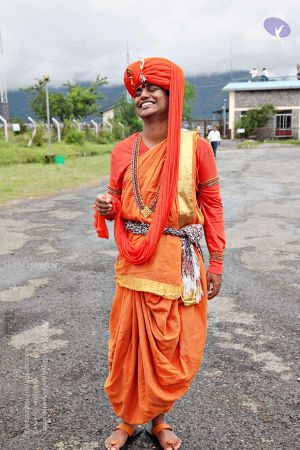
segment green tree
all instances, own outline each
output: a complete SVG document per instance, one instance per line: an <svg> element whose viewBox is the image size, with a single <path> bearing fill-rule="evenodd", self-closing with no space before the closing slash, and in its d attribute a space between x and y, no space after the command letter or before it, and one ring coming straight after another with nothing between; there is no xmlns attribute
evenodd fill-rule
<svg viewBox="0 0 300 450"><path fill-rule="evenodd" d="M135 103L131 100L127 101L127 97L124 93L124 95L120 97L119 101L115 109L115 115L113 121L113 133L117 139L123 138L143 129L143 122L139 118L136 112Z"/></svg>
<svg viewBox="0 0 300 450"><path fill-rule="evenodd" d="M63 85L67 87L68 92L67 93L66 100L68 107L67 109L70 111L70 118L81 119L91 115L95 115L99 113L99 107L97 101L105 98L105 96L100 92L100 88L104 85L108 84L106 77L101 77L98 75L95 82L91 84L87 87L83 87L78 84L72 84L68 82Z"/></svg>
<svg viewBox="0 0 300 450"><path fill-rule="evenodd" d="M271 104L265 104L258 108L253 108L249 110L236 122L235 127L238 128L245 128L245 136L248 137L252 135L255 135L257 128L261 128L266 126L269 120L275 113L275 107Z"/></svg>
<svg viewBox="0 0 300 450"><path fill-rule="evenodd" d="M100 88L107 83L107 79L97 76L96 81L88 86L87 87L83 87L78 84L72 84L68 82L64 85L67 89L67 93L65 94L58 92L49 92L49 103L51 116L56 117L61 121L74 118L81 119L90 115L95 115L99 113L99 108L97 101L106 97L100 92ZM32 86L22 90L33 97L30 101L30 107L40 120L46 120L47 118L46 107L45 80L40 80Z"/></svg>
<svg viewBox="0 0 300 450"><path fill-rule="evenodd" d="M197 96L195 88L189 81L185 80L184 93L183 114L183 119L184 121L188 121L192 120L192 113L191 115L193 103L195 103Z"/></svg>
<svg viewBox="0 0 300 450"><path fill-rule="evenodd" d="M37 80L39 81L29 88L20 89L33 97L30 101L30 106L32 110L37 116L41 120L47 120L46 103L46 97L45 90L46 80ZM49 103L50 107L51 115L56 117L62 121L69 116L70 112L67 104L66 99L63 93L55 92L49 92Z"/></svg>

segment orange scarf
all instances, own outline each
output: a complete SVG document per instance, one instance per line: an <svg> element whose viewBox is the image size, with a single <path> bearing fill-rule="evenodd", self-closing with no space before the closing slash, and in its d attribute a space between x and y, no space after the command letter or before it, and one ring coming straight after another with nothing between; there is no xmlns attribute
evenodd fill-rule
<svg viewBox="0 0 300 450"><path fill-rule="evenodd" d="M154 253L158 241L167 222L172 205L176 196L179 164L180 140L180 134L182 118L183 99L184 89L184 76L182 70L176 65L167 59L161 58L147 58L144 60L138 61L128 66L125 72L124 79L125 86L132 97L134 97L136 88L144 82L156 85L169 91L169 109L168 132L166 147L166 158L161 178L160 191L157 204L149 230L145 239L139 247L134 247L128 239L127 233L124 228L121 216L121 206L119 200L115 199L116 216L115 223L115 238L120 251L131 264L142 264L148 260Z"/></svg>

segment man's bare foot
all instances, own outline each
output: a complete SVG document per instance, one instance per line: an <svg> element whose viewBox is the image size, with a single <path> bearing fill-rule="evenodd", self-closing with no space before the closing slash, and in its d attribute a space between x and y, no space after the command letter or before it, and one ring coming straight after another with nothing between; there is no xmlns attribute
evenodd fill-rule
<svg viewBox="0 0 300 450"><path fill-rule="evenodd" d="M116 428L111 434L105 442L105 445L106 449L111 450L118 450L123 447L129 436L137 436L140 432L141 431L136 431L137 429L138 428L134 425L130 425L124 422L122 422L118 424Z"/></svg>
<svg viewBox="0 0 300 450"><path fill-rule="evenodd" d="M118 430L114 430L105 442L105 447L110 450L119 450L125 443L128 438L128 434L124 431L119 429Z"/></svg>
<svg viewBox="0 0 300 450"><path fill-rule="evenodd" d="M172 430L165 429L160 431L157 435L157 437L160 443L161 447L165 450L178 450L181 446L182 441L181 440Z"/></svg>
<svg viewBox="0 0 300 450"><path fill-rule="evenodd" d="M164 450L178 450L181 446L182 441L181 440L172 430L168 429L163 429L157 433L156 434L157 439L158 439L161 446ZM164 423L166 423L164 414L161 414L152 420L152 429L158 425Z"/></svg>

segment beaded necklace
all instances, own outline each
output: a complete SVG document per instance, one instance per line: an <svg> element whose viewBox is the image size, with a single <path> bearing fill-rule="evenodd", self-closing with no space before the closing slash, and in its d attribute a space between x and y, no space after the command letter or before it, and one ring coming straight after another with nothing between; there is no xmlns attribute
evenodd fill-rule
<svg viewBox="0 0 300 450"><path fill-rule="evenodd" d="M138 161L140 150L140 144L142 139L142 135L143 134L139 133L133 147L131 166L131 174L132 180L133 190L135 201L139 208L140 212L144 218L148 218L155 210L159 194L160 186L159 186L154 198L149 206L145 205L142 198L140 188L139 182L138 167Z"/></svg>

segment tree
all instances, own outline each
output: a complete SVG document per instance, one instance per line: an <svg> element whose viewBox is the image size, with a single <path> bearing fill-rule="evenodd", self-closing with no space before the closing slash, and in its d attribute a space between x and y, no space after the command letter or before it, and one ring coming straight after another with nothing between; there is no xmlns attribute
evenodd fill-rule
<svg viewBox="0 0 300 450"><path fill-rule="evenodd" d="M40 80L32 86L26 89L20 89L23 91L34 97L30 101L30 106L32 110L37 116L41 120L47 120L46 103L46 97L45 90L46 80ZM56 117L62 121L68 117L70 113L65 97L63 93L55 92L49 92L49 103L50 107L51 115Z"/></svg>
<svg viewBox="0 0 300 450"><path fill-rule="evenodd" d="M192 104L195 103L197 96L195 88L189 81L185 80L184 93L183 114L183 119L184 121L188 121L192 120L192 116L191 114L192 108Z"/></svg>
<svg viewBox="0 0 300 450"><path fill-rule="evenodd" d="M73 85L69 81L63 85L66 86L68 90L66 100L70 114L71 112L70 118L81 119L90 115L98 114L99 110L99 107L97 103L97 100L106 98L100 91L101 86L108 84L106 76L103 78L98 75L95 82L91 84L87 87L83 87L78 84Z"/></svg>
<svg viewBox="0 0 300 450"><path fill-rule="evenodd" d="M257 128L261 128L266 126L269 120L275 113L275 107L271 104L265 104L258 108L253 108L249 110L238 120L236 124L235 123L236 128L245 128L245 136L248 137L256 133Z"/></svg>
<svg viewBox="0 0 300 450"><path fill-rule="evenodd" d="M88 86L87 87L83 87L78 84L72 84L68 82L63 85L67 88L66 94L59 92L49 92L49 103L51 116L57 117L61 121L74 118L77 119L81 119L90 115L98 114L99 110L97 100L106 98L100 91L101 86L108 84L107 79L97 76L96 81ZM37 115L40 120L46 120L47 118L46 107L45 80L39 80L37 83L23 91L34 97L30 101L30 106L33 112Z"/></svg>
<svg viewBox="0 0 300 450"><path fill-rule="evenodd" d="M137 114L134 102L130 100L128 102L126 94L120 97L119 101L115 109L115 114L113 122L113 131L117 139L128 136L134 133L143 129L143 122L139 118ZM123 125L119 125L120 123Z"/></svg>

